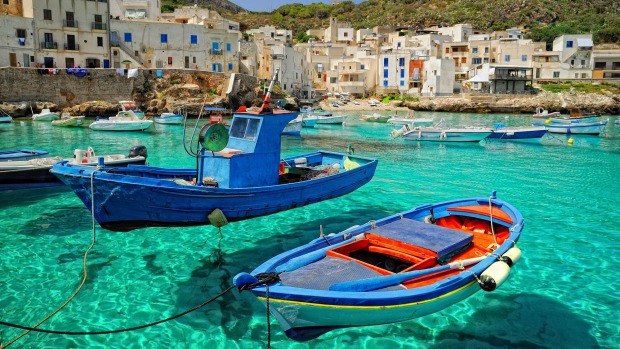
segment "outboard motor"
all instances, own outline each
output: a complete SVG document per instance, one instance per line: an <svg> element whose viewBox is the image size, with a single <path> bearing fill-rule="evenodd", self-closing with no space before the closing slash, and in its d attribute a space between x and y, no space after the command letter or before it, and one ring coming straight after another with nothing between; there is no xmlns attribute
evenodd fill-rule
<svg viewBox="0 0 620 349"><path fill-rule="evenodd" d="M142 145L137 145L132 147L131 146L129 153L129 158L133 158L139 156L141 156L145 158L145 160L148 156L148 154L146 146Z"/></svg>

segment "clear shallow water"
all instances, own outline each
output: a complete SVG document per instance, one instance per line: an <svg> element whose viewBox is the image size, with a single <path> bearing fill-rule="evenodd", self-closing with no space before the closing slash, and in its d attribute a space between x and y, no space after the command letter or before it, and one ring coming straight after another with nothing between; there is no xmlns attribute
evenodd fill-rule
<svg viewBox="0 0 620 349"><path fill-rule="evenodd" d="M410 142L389 139L389 125L359 122L353 112L346 125L305 129L301 138L283 137L284 157L320 149L342 151L351 143L357 154L380 158L379 166L372 182L344 197L268 216L225 225L221 243L214 227L148 228L126 233L111 232L97 227L97 242L88 259L88 281L76 298L40 328L69 331L108 330L142 325L182 312L203 302L230 286L232 277L240 271L250 271L265 259L318 237L320 224L328 234L425 203L471 196L488 196L494 188L499 197L518 207L527 222L519 245L524 255L505 284L494 293L481 292L436 314L404 323L334 331L307 343L297 343L286 338L272 316L272 348L616 348L620 337L620 296L618 289L620 254L620 126L614 126L612 116L603 137L575 136L573 146L567 146L567 136L546 135L539 143L492 142L466 145ZM64 302L76 289L82 278L82 257L92 238L89 212L73 193L63 188L0 192L0 320L32 326ZM176 320L138 331L111 335L69 336L30 333L11 346L17 348L253 348L266 347L267 329L264 307L249 294L232 291L213 303ZM193 160L181 148L182 127L159 125L145 133L112 133L50 127L49 123L16 122L0 125L0 150L27 147L48 150L52 155L71 156L75 148L93 147L97 153L127 153L131 145L142 144L148 147L150 163L157 166L193 167ZM445 118L449 125L491 125L498 121L513 125L527 125L532 120L527 116L417 113L422 117ZM0 326L0 342L5 343L23 331Z"/></svg>

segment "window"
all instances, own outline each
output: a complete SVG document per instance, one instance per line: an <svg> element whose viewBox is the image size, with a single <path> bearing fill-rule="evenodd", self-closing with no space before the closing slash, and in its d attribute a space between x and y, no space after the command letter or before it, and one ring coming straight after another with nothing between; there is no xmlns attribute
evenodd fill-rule
<svg viewBox="0 0 620 349"><path fill-rule="evenodd" d="M403 57L399 58L399 65L400 67L404 67L405 65L405 58L401 58Z"/></svg>
<svg viewBox="0 0 620 349"><path fill-rule="evenodd" d="M94 21L97 23L102 23L102 15L95 14L94 17Z"/></svg>
<svg viewBox="0 0 620 349"><path fill-rule="evenodd" d="M388 70L389 69L384 69L383 76L384 78L388 78L389 73Z"/></svg>
<svg viewBox="0 0 620 349"><path fill-rule="evenodd" d="M43 12L43 19L46 20L52 20L52 11L48 9L44 9Z"/></svg>
<svg viewBox="0 0 620 349"><path fill-rule="evenodd" d="M472 64L477 65L481 64L482 63L482 59L480 58L473 58L472 60Z"/></svg>
<svg viewBox="0 0 620 349"><path fill-rule="evenodd" d="M606 62L596 62L594 66L595 69L606 69Z"/></svg>
<svg viewBox="0 0 620 349"><path fill-rule="evenodd" d="M220 50L219 42L212 42L212 54L219 54L221 53Z"/></svg>
<svg viewBox="0 0 620 349"><path fill-rule="evenodd" d="M198 40L197 39L197 35L190 35L190 44L195 45L196 45Z"/></svg>
<svg viewBox="0 0 620 349"><path fill-rule="evenodd" d="M226 51L229 52L232 50L232 45L230 43L226 43Z"/></svg>
<svg viewBox="0 0 620 349"><path fill-rule="evenodd" d="M124 42L126 42L131 43L132 41L132 33L124 33Z"/></svg>
<svg viewBox="0 0 620 349"><path fill-rule="evenodd" d="M450 53L450 48L448 47L446 47L445 52L446 54Z"/></svg>
<svg viewBox="0 0 620 349"><path fill-rule="evenodd" d="M553 73L553 78L559 78L560 76L560 72L556 72L558 71L554 72Z"/></svg>
<svg viewBox="0 0 620 349"><path fill-rule="evenodd" d="M99 47L103 47L103 37L97 37L97 46Z"/></svg>
<svg viewBox="0 0 620 349"><path fill-rule="evenodd" d="M488 54L489 52L489 48L487 47L485 47L485 53Z"/></svg>
<svg viewBox="0 0 620 349"><path fill-rule="evenodd" d="M222 67L221 63L213 63L212 66L212 72L220 72L222 71Z"/></svg>
<svg viewBox="0 0 620 349"><path fill-rule="evenodd" d="M233 71L233 63L228 63L228 71Z"/></svg>
<svg viewBox="0 0 620 349"><path fill-rule="evenodd" d="M364 70L365 69L365 65L363 64L361 64L360 67L361 70Z"/></svg>
<svg viewBox="0 0 620 349"><path fill-rule="evenodd" d="M19 38L26 38L26 30L24 29L16 29L16 37Z"/></svg>
<svg viewBox="0 0 620 349"><path fill-rule="evenodd" d="M527 55L525 54L523 54L521 58L522 62L527 62Z"/></svg>
<svg viewBox="0 0 620 349"><path fill-rule="evenodd" d="M472 52L473 54L477 54L478 53L478 49L479 48L476 47L472 48Z"/></svg>
<svg viewBox="0 0 620 349"><path fill-rule="evenodd" d="M193 57L192 58L192 63L194 63L195 65L196 61L197 61L195 56Z"/></svg>
<svg viewBox="0 0 620 349"><path fill-rule="evenodd" d="M575 78L578 78L579 76L579 74L577 73L575 73Z"/></svg>
<svg viewBox="0 0 620 349"><path fill-rule="evenodd" d="M384 58L384 67L387 67L389 63L389 59L388 58Z"/></svg>
<svg viewBox="0 0 620 349"><path fill-rule="evenodd" d="M400 82L400 86L404 86L404 80L401 80Z"/></svg>
<svg viewBox="0 0 620 349"><path fill-rule="evenodd" d="M168 65L172 65L173 62L172 57L168 57Z"/></svg>
<svg viewBox="0 0 620 349"><path fill-rule="evenodd" d="M386 80L383 81L383 86L386 87L388 86L388 81Z"/></svg>
<svg viewBox="0 0 620 349"><path fill-rule="evenodd" d="M585 78L583 79L587 78L587 74L586 73L582 73L581 78Z"/></svg>
<svg viewBox="0 0 620 349"><path fill-rule="evenodd" d="M505 55L505 60L504 58L505 62L510 62L510 55Z"/></svg>
<svg viewBox="0 0 620 349"><path fill-rule="evenodd" d="M405 71L406 70L402 69L400 71L400 77L403 78L405 77Z"/></svg>
<svg viewBox="0 0 620 349"><path fill-rule="evenodd" d="M235 117L233 123L230 128L230 136L234 138L244 139L249 140L255 140L260 124L260 120L251 118Z"/></svg>
<svg viewBox="0 0 620 349"><path fill-rule="evenodd" d="M566 47L568 48L572 48L573 46L573 41L571 40L567 41L566 42Z"/></svg>
<svg viewBox="0 0 620 349"><path fill-rule="evenodd" d="M584 66L585 66L586 62L585 64L585 60L581 60L581 65Z"/></svg>
<svg viewBox="0 0 620 349"><path fill-rule="evenodd" d="M9 0L3 0L3 4L5 5L9 5Z"/></svg>
<svg viewBox="0 0 620 349"><path fill-rule="evenodd" d="M168 43L168 39L167 34L160 34L160 41L162 44L166 44Z"/></svg>
<svg viewBox="0 0 620 349"><path fill-rule="evenodd" d="M464 64L467 62L467 58L465 57L461 57L461 63Z"/></svg>

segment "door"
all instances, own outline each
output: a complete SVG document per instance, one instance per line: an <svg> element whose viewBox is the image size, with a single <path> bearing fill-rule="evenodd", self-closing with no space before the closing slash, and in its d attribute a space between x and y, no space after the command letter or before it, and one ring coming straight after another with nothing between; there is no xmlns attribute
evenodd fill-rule
<svg viewBox="0 0 620 349"><path fill-rule="evenodd" d="M53 68L54 66L54 58L52 57L44 57L44 67L47 68Z"/></svg>
<svg viewBox="0 0 620 349"><path fill-rule="evenodd" d="M72 68L76 65L75 64L74 58L67 58L69 57L65 58L65 67L68 68Z"/></svg>
<svg viewBox="0 0 620 349"><path fill-rule="evenodd" d="M67 49L70 50L75 50L75 35L67 35Z"/></svg>
<svg viewBox="0 0 620 349"><path fill-rule="evenodd" d="M29 54L25 53L23 55L23 61L22 66L25 67L29 67L30 65L30 58Z"/></svg>
<svg viewBox="0 0 620 349"><path fill-rule="evenodd" d="M184 65L185 69L189 69L190 68L189 64L190 66L190 58L189 56L185 56L185 61Z"/></svg>
<svg viewBox="0 0 620 349"><path fill-rule="evenodd" d="M17 62L16 53L9 53L9 57L10 65L11 67L15 67L17 66Z"/></svg>

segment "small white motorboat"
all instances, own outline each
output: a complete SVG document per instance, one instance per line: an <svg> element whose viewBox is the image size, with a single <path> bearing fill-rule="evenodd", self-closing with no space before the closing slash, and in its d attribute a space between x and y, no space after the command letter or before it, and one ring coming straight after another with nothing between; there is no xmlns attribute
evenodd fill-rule
<svg viewBox="0 0 620 349"><path fill-rule="evenodd" d="M493 133L493 130L489 128L468 126L469 127L451 128L445 127L443 119L437 124L430 127L419 127L411 128L407 125L404 125L402 129L392 131L391 136L395 138L401 136L406 140L421 141L448 142L478 142L485 138Z"/></svg>
<svg viewBox="0 0 620 349"><path fill-rule="evenodd" d="M173 124L178 125L182 123L183 119L183 115L176 113L168 112L163 112L160 116L156 116L152 119L157 123L162 124Z"/></svg>
<svg viewBox="0 0 620 349"><path fill-rule="evenodd" d="M59 115L55 112L51 112L50 109L44 108L40 113L32 115L32 120L35 121L48 121L55 120L59 119Z"/></svg>
<svg viewBox="0 0 620 349"><path fill-rule="evenodd" d="M374 113L370 115L364 115L359 119L362 121L370 122L383 123L387 123L391 116L387 115L382 115L375 112L376 113Z"/></svg>
<svg viewBox="0 0 620 349"><path fill-rule="evenodd" d="M111 117L107 119L99 119L92 123L91 123L89 127L94 130L109 131L142 131L152 126L154 120L141 120L130 110L119 112L115 117Z"/></svg>
<svg viewBox="0 0 620 349"><path fill-rule="evenodd" d="M537 107L534 115L532 116L535 118L543 118L558 117L560 116L560 112L550 112L547 110L541 107Z"/></svg>
<svg viewBox="0 0 620 349"><path fill-rule="evenodd" d="M59 120L54 120L50 123L54 126L60 126L64 127L75 126L82 126L85 118L83 115L79 116L73 116L68 113L64 112Z"/></svg>
<svg viewBox="0 0 620 349"><path fill-rule="evenodd" d="M121 106L121 111L127 111L131 110L139 119L144 119L145 115L144 111L140 111L137 107L135 102L131 100L128 100L124 101L118 101Z"/></svg>

